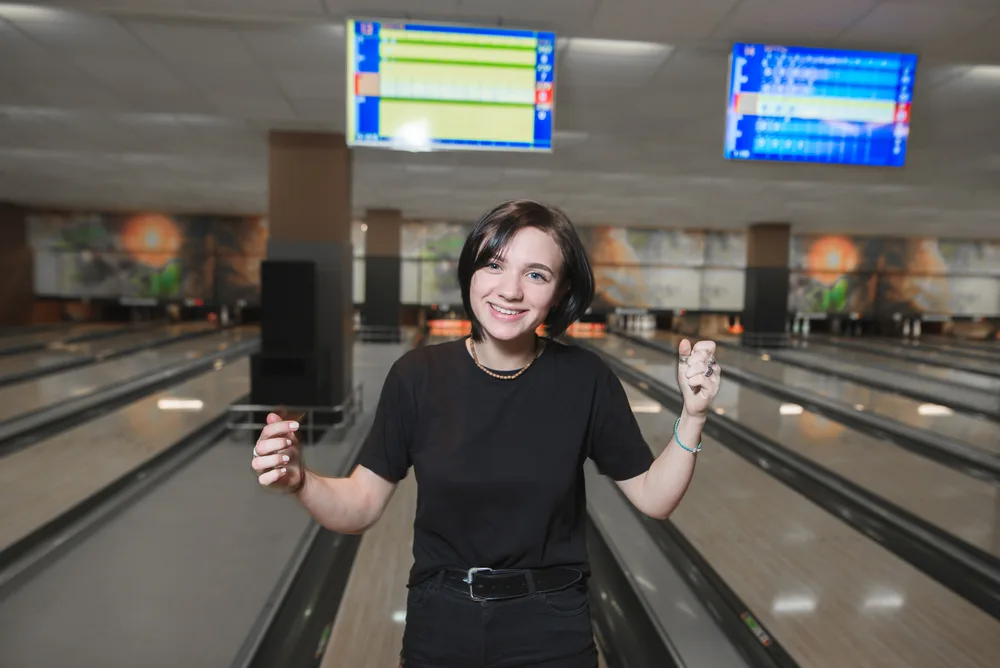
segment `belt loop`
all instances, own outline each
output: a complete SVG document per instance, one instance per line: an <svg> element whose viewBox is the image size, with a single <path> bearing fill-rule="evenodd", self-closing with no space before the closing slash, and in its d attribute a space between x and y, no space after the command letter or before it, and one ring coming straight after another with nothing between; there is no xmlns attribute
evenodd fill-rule
<svg viewBox="0 0 1000 668"><path fill-rule="evenodd" d="M525 571L525 577L527 582L528 588L528 594L533 596L536 592L536 585L533 576L533 571L529 569Z"/></svg>
<svg viewBox="0 0 1000 668"><path fill-rule="evenodd" d="M446 575L446 569L440 569L434 576L431 580L430 587L431 591L435 592L440 591L443 586L443 582Z"/></svg>

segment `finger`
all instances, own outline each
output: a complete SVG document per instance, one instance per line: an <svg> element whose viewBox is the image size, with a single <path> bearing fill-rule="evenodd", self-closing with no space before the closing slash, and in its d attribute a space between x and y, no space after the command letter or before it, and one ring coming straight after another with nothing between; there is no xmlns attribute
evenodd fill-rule
<svg viewBox="0 0 1000 668"><path fill-rule="evenodd" d="M281 416L276 413L272 413L267 414L266 420L266 424L271 424L282 420Z"/></svg>
<svg viewBox="0 0 1000 668"><path fill-rule="evenodd" d="M292 447L293 442L290 438L282 437L257 441L255 446L256 454L260 457L275 454L282 450Z"/></svg>
<svg viewBox="0 0 1000 668"><path fill-rule="evenodd" d="M296 431L300 425L294 421L277 421L269 424L262 429L261 435L261 439L267 439L286 434Z"/></svg>
<svg viewBox="0 0 1000 668"><path fill-rule="evenodd" d="M694 352L699 352L704 351L710 355L714 355L716 351L717 346L715 342L710 340L704 340L700 341L694 345Z"/></svg>
<svg viewBox="0 0 1000 668"><path fill-rule="evenodd" d="M691 342L685 338L680 343L678 349L678 355L682 357L686 357L690 355L692 350Z"/></svg>
<svg viewBox="0 0 1000 668"><path fill-rule="evenodd" d="M685 377L690 379L696 376L703 375L707 369L707 363L703 361L692 361L689 366L685 368Z"/></svg>
<svg viewBox="0 0 1000 668"><path fill-rule="evenodd" d="M290 462L290 456L286 454L276 454L272 455L253 458L251 464L252 468L257 471L264 471L286 465Z"/></svg>
<svg viewBox="0 0 1000 668"><path fill-rule="evenodd" d="M709 361L713 359L714 355L710 352L704 349L697 349L696 347L689 358L689 363L703 363L707 365Z"/></svg>
<svg viewBox="0 0 1000 668"><path fill-rule="evenodd" d="M272 484L277 481L287 473L287 469L284 467L269 470L258 477L259 483L262 485L267 486Z"/></svg>

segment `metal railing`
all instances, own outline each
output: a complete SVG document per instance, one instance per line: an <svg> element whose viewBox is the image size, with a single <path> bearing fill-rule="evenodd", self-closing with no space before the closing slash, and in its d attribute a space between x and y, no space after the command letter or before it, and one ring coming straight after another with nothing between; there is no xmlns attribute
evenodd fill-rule
<svg viewBox="0 0 1000 668"><path fill-rule="evenodd" d="M313 445L328 433L338 439L353 426L357 418L364 410L363 397L363 383L359 383L343 403L335 406L311 405L288 405L274 406L255 404L234 404L229 407L227 413L227 429L237 432L244 431L258 432L267 424L255 420L256 415L266 416L268 413L280 411L291 414L301 414L299 434L300 446Z"/></svg>
<svg viewBox="0 0 1000 668"><path fill-rule="evenodd" d="M399 343L405 341L406 335L403 327L368 325L356 326L354 330L356 340L364 342L383 343Z"/></svg>

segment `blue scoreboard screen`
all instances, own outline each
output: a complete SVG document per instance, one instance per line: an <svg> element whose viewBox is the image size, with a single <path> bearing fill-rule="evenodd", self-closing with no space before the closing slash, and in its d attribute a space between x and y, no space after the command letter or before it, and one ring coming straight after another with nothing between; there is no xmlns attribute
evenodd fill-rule
<svg viewBox="0 0 1000 668"><path fill-rule="evenodd" d="M917 56L904 54L807 48L738 43L732 50L726 132L725 158L737 160L766 160L902 167L905 162L910 122L910 111Z"/></svg>

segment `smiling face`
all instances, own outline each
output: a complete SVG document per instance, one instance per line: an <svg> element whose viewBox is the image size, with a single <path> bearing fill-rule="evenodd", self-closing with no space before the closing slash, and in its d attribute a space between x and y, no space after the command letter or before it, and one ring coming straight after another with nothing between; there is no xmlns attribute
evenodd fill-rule
<svg viewBox="0 0 1000 668"><path fill-rule="evenodd" d="M500 341L509 341L534 332L545 320L549 312L558 302L562 294L561 285L563 258L559 246L549 234L533 227L524 227L515 234L500 257L496 257L473 274L470 289L471 306L487 337Z"/></svg>

